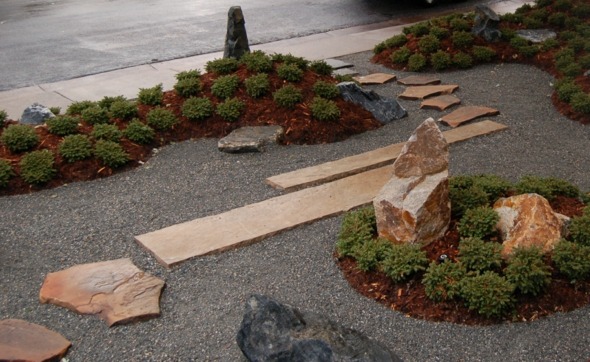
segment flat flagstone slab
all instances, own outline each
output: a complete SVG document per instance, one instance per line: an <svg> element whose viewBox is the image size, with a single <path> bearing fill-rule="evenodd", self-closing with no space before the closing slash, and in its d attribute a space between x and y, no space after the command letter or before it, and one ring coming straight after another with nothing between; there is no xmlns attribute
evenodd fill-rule
<svg viewBox="0 0 590 362"><path fill-rule="evenodd" d="M67 308L81 314L97 314L111 326L118 323L125 323L141 318L159 316L160 312L159 304L160 294L165 282L140 270L127 258L116 260L79 265L57 272L48 274L45 279L40 292L40 302L45 303L50 303Z"/></svg>
<svg viewBox="0 0 590 362"><path fill-rule="evenodd" d="M500 113L498 110L492 108L480 106L466 106L458 109L440 118L439 121L440 121L452 127L457 127L464 123L480 117L487 116L494 116Z"/></svg>
<svg viewBox="0 0 590 362"><path fill-rule="evenodd" d="M330 59L325 59L324 61L335 70L337 69L348 68L355 66L354 65L350 63L337 59L329 58Z"/></svg>
<svg viewBox="0 0 590 362"><path fill-rule="evenodd" d="M420 99L424 99L433 96L444 94L450 94L460 87L457 85L427 85L425 86L414 86L406 88L403 93L399 95L399 98L413 100Z"/></svg>
<svg viewBox="0 0 590 362"><path fill-rule="evenodd" d="M392 80L396 80L396 76L394 74L380 73L375 73L364 76L359 76L353 77L353 79L363 85L378 84L383 84Z"/></svg>
<svg viewBox="0 0 590 362"><path fill-rule="evenodd" d="M235 130L225 137L221 138L218 142L218 149L223 152L232 153L257 152L263 152L266 145L271 144L276 144L279 139L283 137L284 133L283 127L274 125L276 126L258 126L242 127Z"/></svg>
<svg viewBox="0 0 590 362"><path fill-rule="evenodd" d="M345 76L349 75L351 76L355 76L359 74L358 71L355 70L350 68L341 68L333 71L333 74L336 75Z"/></svg>
<svg viewBox="0 0 590 362"><path fill-rule="evenodd" d="M460 99L452 95L442 95L436 97L425 99L427 100L422 101L420 108L429 108L436 109L440 111L446 110L448 108L461 103Z"/></svg>
<svg viewBox="0 0 590 362"><path fill-rule="evenodd" d="M17 319L6 319L0 321L0 361L41 361L58 360L65 355L71 343L60 334L50 330L42 326Z"/></svg>
<svg viewBox="0 0 590 362"><path fill-rule="evenodd" d="M265 182L275 188L287 191L289 192L331 181L389 164L394 162L406 142L392 145L357 155L285 173L267 178ZM496 132L508 128L504 125L490 121L482 121L451 130L443 132L443 134L448 143L452 143L459 142L474 137Z"/></svg>
<svg viewBox="0 0 590 362"><path fill-rule="evenodd" d="M175 225L135 237L136 241L154 255L159 262L168 267L194 257L222 251L262 240L267 237L289 229L327 217L337 215L353 208L370 203L377 193L392 176L392 165L383 167L315 187L309 188L231 210L227 212Z"/></svg>
<svg viewBox="0 0 590 362"><path fill-rule="evenodd" d="M398 78L397 82L403 85L410 86L418 86L433 85L440 84L441 82L440 78L434 76L428 75L414 75L399 79Z"/></svg>

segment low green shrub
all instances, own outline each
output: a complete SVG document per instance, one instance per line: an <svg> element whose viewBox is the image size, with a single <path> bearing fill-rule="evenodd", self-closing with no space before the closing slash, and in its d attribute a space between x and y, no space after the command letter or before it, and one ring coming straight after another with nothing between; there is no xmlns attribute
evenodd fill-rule
<svg viewBox="0 0 590 362"><path fill-rule="evenodd" d="M393 52L392 53L390 57L391 61L395 64L403 64L407 63L412 53L409 48L405 47L407 46L402 46L397 50Z"/></svg>
<svg viewBox="0 0 590 362"><path fill-rule="evenodd" d="M403 34L409 35L410 34L414 35L415 37L419 37L428 34L430 29L430 24L427 22L420 22L415 24L408 27L404 27L402 30Z"/></svg>
<svg viewBox="0 0 590 362"><path fill-rule="evenodd" d="M124 96L120 95L118 96L105 96L99 101L97 103L98 106L107 110L109 110L113 103L119 101L125 101L127 100Z"/></svg>
<svg viewBox="0 0 590 362"><path fill-rule="evenodd" d="M474 58L478 61L483 62L489 62L493 60L496 56L496 51L493 49L489 47L485 46L474 46L472 49L472 54Z"/></svg>
<svg viewBox="0 0 590 362"><path fill-rule="evenodd" d="M146 116L146 121L149 126L157 130L167 130L172 129L174 125L178 123L179 119L176 117L172 111L162 107L157 107L148 112Z"/></svg>
<svg viewBox="0 0 590 362"><path fill-rule="evenodd" d="M583 70L579 63L572 63L562 66L558 66L557 69L566 77L576 77L581 74Z"/></svg>
<svg viewBox="0 0 590 362"><path fill-rule="evenodd" d="M2 159L0 159L0 188L5 188L3 187L9 186L8 185L10 178L14 176L14 172L9 161Z"/></svg>
<svg viewBox="0 0 590 362"><path fill-rule="evenodd" d="M190 70L178 72L175 77L176 77L177 81L179 81L187 79L198 79L202 76L200 70L196 69L190 69Z"/></svg>
<svg viewBox="0 0 590 362"><path fill-rule="evenodd" d="M58 147L58 152L66 162L73 162L85 159L91 157L93 152L92 144L87 135L70 135L65 137L60 143Z"/></svg>
<svg viewBox="0 0 590 362"><path fill-rule="evenodd" d="M5 129L0 137L0 140L11 152L15 153L27 151L35 147L39 143L39 138L33 127L22 124L12 124Z"/></svg>
<svg viewBox="0 0 590 362"><path fill-rule="evenodd" d="M555 12L548 17L548 23L554 26L559 28L563 28L564 27L566 22L567 16L565 13L557 12Z"/></svg>
<svg viewBox="0 0 590 362"><path fill-rule="evenodd" d="M501 244L494 242L487 242L477 238L465 238L460 240L458 251L459 260L463 263L467 270L480 272L501 267L502 259L501 252L502 248Z"/></svg>
<svg viewBox="0 0 590 362"><path fill-rule="evenodd" d="M24 181L30 184L37 185L45 184L53 178L56 173L54 166L54 154L48 150L40 150L38 151L33 151L24 155L19 163L20 169L20 175Z"/></svg>
<svg viewBox="0 0 590 362"><path fill-rule="evenodd" d="M540 248L533 247L521 248L514 249L508 261L508 264L504 271L505 278L516 287L515 288L523 294L527 294L535 296L544 291L551 281L551 268L544 262L542 252Z"/></svg>
<svg viewBox="0 0 590 362"><path fill-rule="evenodd" d="M425 270L429 263L426 252L420 249L420 245L408 244L391 244L391 251L389 252L381 263L381 270L390 278L395 282L402 282L415 273Z"/></svg>
<svg viewBox="0 0 590 362"><path fill-rule="evenodd" d="M236 75L225 75L220 77L213 81L211 88L211 93L215 96L221 99L225 99L230 98L234 95L238 88L240 83L240 78Z"/></svg>
<svg viewBox="0 0 590 362"><path fill-rule="evenodd" d="M365 207L351 211L345 214L341 226L336 246L338 252L340 256L354 256L356 248L371 240L376 232L376 219L374 209L373 207Z"/></svg>
<svg viewBox="0 0 590 362"><path fill-rule="evenodd" d="M301 91L297 88L292 85L285 85L273 93L273 98L276 103L280 106L286 108L294 108L295 105L299 103L303 100L303 96Z"/></svg>
<svg viewBox="0 0 590 362"><path fill-rule="evenodd" d="M460 17L454 17L454 18L450 20L449 24L451 28L455 31L470 31L471 27L471 25L469 21Z"/></svg>
<svg viewBox="0 0 590 362"><path fill-rule="evenodd" d="M319 75L329 76L332 75L333 70L334 70L332 66L331 66L323 60L315 60L317 61L312 61L309 66L309 69Z"/></svg>
<svg viewBox="0 0 590 362"><path fill-rule="evenodd" d="M501 34L501 38L502 40L510 42L511 40L517 36L517 34L515 30L508 28L503 28L501 29L500 30Z"/></svg>
<svg viewBox="0 0 590 362"><path fill-rule="evenodd" d="M510 311L513 307L514 301L512 293L514 292L515 287L503 277L491 271L487 271L481 274L466 277L461 281L460 290L460 296L465 301L465 305L471 310L475 310L477 313L486 317L498 317L503 315Z"/></svg>
<svg viewBox="0 0 590 362"><path fill-rule="evenodd" d="M129 157L121 145L115 142L106 140L100 140L96 142L95 147L94 153L97 158L105 165L111 168L117 168L122 166L129 161Z"/></svg>
<svg viewBox="0 0 590 362"><path fill-rule="evenodd" d="M590 246L590 208L586 208L585 213L583 216L576 217L572 218L569 227L570 237L572 241L581 245Z"/></svg>
<svg viewBox="0 0 590 362"><path fill-rule="evenodd" d="M136 104L132 101L124 100L119 100L121 101L116 101L112 103L109 109L112 117L122 120L127 120L137 116L138 109Z"/></svg>
<svg viewBox="0 0 590 362"><path fill-rule="evenodd" d="M583 92L580 92L573 94L570 100L570 104L572 107L574 111L579 112L585 114L590 114L590 94L588 94Z"/></svg>
<svg viewBox="0 0 590 362"><path fill-rule="evenodd" d="M430 56L430 62L433 68L433 69L438 71L446 69L451 66L452 62L451 59L451 55L444 51L440 50Z"/></svg>
<svg viewBox="0 0 590 362"><path fill-rule="evenodd" d="M240 60L240 63L244 64L249 71L259 73L270 73L273 69L273 62L270 56L259 50L257 50L243 55Z"/></svg>
<svg viewBox="0 0 590 362"><path fill-rule="evenodd" d="M373 52L374 54L378 54L387 49L400 47L401 46L406 44L407 42L407 36L404 34L398 34L398 35L391 37L380 43L379 43L374 47Z"/></svg>
<svg viewBox="0 0 590 362"><path fill-rule="evenodd" d="M470 32L466 31L454 31L451 36L451 38L452 42L455 47L465 49L471 47L474 41L474 37Z"/></svg>
<svg viewBox="0 0 590 362"><path fill-rule="evenodd" d="M421 52L427 54L433 53L440 49L440 41L436 36L432 35L424 35L418 42L418 46Z"/></svg>
<svg viewBox="0 0 590 362"><path fill-rule="evenodd" d="M486 174L479 174L481 175L468 176L473 180L473 185L481 189L488 194L488 203L491 204L495 202L498 198L506 196L507 194L513 187L512 183L505 179L501 177L496 175Z"/></svg>
<svg viewBox="0 0 590 362"><path fill-rule="evenodd" d="M560 45L559 41L554 38L551 38L544 41L540 44L541 46L541 51L548 51L555 48L559 47Z"/></svg>
<svg viewBox="0 0 590 362"><path fill-rule="evenodd" d="M555 85L555 90L559 99L566 102L570 101L572 96L577 93L584 92L581 86L575 83L574 79L566 77L557 81Z"/></svg>
<svg viewBox="0 0 590 362"><path fill-rule="evenodd" d="M296 66L303 71L305 71L308 67L310 62L302 57L298 57L291 54L275 54L271 56L271 57L273 61L274 62L292 65Z"/></svg>
<svg viewBox="0 0 590 362"><path fill-rule="evenodd" d="M313 90L316 95L323 98L328 99L333 99L340 96L340 90L335 84L320 80L315 82L313 86Z"/></svg>
<svg viewBox="0 0 590 362"><path fill-rule="evenodd" d="M587 55L582 56L577 59L578 64L584 69L590 69L590 54L585 54Z"/></svg>
<svg viewBox="0 0 590 362"><path fill-rule="evenodd" d="M205 68L207 72L214 73L218 75L226 75L232 73L238 69L239 64L237 60L233 58L220 58L207 62Z"/></svg>
<svg viewBox="0 0 590 362"><path fill-rule="evenodd" d="M145 105L154 106L160 106L163 102L163 87L161 83L151 88L140 88L138 95L138 102Z"/></svg>
<svg viewBox="0 0 590 362"><path fill-rule="evenodd" d="M353 255L357 263L357 269L365 272L377 269L380 264L384 261L393 250L393 245L389 240L380 238L375 239L371 238L356 247L354 251Z"/></svg>
<svg viewBox="0 0 590 362"><path fill-rule="evenodd" d="M543 20L537 18L533 16L525 16L523 19L523 25L528 29L538 29L544 26Z"/></svg>
<svg viewBox="0 0 590 362"><path fill-rule="evenodd" d="M473 59L472 58L469 54L462 52L458 52L453 56L452 61L453 59L453 64L458 67L463 69L471 67L473 63Z"/></svg>
<svg viewBox="0 0 590 362"><path fill-rule="evenodd" d="M243 111L245 104L237 98L226 99L223 103L218 104L215 112L225 120L230 122L234 122L238 120Z"/></svg>
<svg viewBox="0 0 590 362"><path fill-rule="evenodd" d="M424 285L426 295L433 301L438 302L450 300L455 298L459 295L460 289L460 283L467 273L462 263L458 263L447 261L439 264L435 262L431 262L423 277L422 284Z"/></svg>
<svg viewBox="0 0 590 362"><path fill-rule="evenodd" d="M65 115L61 116L57 116L46 121L47 128L50 133L60 136L64 136L77 133L78 131L78 124L79 120L77 118L70 116Z"/></svg>
<svg viewBox="0 0 590 362"><path fill-rule="evenodd" d="M578 197L580 193L579 189L574 185L564 180L551 177L542 177L530 175L527 175L522 177L520 181L515 184L515 189L519 194L534 193L538 194L550 201L559 195L570 197Z"/></svg>
<svg viewBox="0 0 590 362"><path fill-rule="evenodd" d="M110 120L109 114L107 110L98 106L94 106L86 108L82 111L81 115L83 120L87 123L91 125L102 124L108 123Z"/></svg>
<svg viewBox="0 0 590 362"><path fill-rule="evenodd" d="M52 113L56 116L60 115L61 111L61 107L55 106L56 107L51 107L49 108ZM1 121L0 124L2 123ZM1 114L1 110L0 112Z"/></svg>
<svg viewBox="0 0 590 362"><path fill-rule="evenodd" d="M295 64L283 63L277 67L277 73L280 78L292 82L299 82L303 78L304 72Z"/></svg>
<svg viewBox="0 0 590 362"><path fill-rule="evenodd" d="M552 259L560 273L564 275L573 283L590 278L590 247L565 240L562 240L554 247Z"/></svg>
<svg viewBox="0 0 590 362"><path fill-rule="evenodd" d="M200 78L196 77L184 77L177 80L174 86L174 90L183 98L188 98L193 96L197 96L202 89L202 84Z"/></svg>
<svg viewBox="0 0 590 362"><path fill-rule="evenodd" d="M590 17L590 4L584 3L578 3L571 11L572 15L582 19L586 19Z"/></svg>
<svg viewBox="0 0 590 362"><path fill-rule="evenodd" d="M311 112L312 117L320 121L333 121L339 119L340 115L340 109L334 101L329 100L319 97L314 97L314 98L310 106Z"/></svg>
<svg viewBox="0 0 590 362"><path fill-rule="evenodd" d="M246 93L253 98L259 98L265 95L269 92L270 88L270 83L268 75L265 73L261 73L245 79L244 83L246 88Z"/></svg>
<svg viewBox="0 0 590 362"><path fill-rule="evenodd" d="M474 184L472 179L465 176L457 176L455 177L451 177L449 181L449 196L451 203L451 210L454 217L461 218L467 210L483 206L489 206L489 196L484 189Z"/></svg>
<svg viewBox="0 0 590 362"><path fill-rule="evenodd" d="M8 116L8 115L6 111L2 109L0 109L0 128L3 127L4 123L7 120Z"/></svg>
<svg viewBox="0 0 590 362"><path fill-rule="evenodd" d="M96 104L98 103L87 100L83 100L85 101L77 101L72 103L67 107L66 112L67 115L79 115L87 108L92 107L98 105Z"/></svg>
<svg viewBox="0 0 590 362"><path fill-rule="evenodd" d="M410 71L417 72L424 70L427 64L427 60L425 56L421 54L417 53L412 55L408 58L408 68Z"/></svg>
<svg viewBox="0 0 590 362"><path fill-rule="evenodd" d="M554 9L560 11L566 11L572 9L573 5L571 1L572 0L555 0L553 4Z"/></svg>
<svg viewBox="0 0 590 362"><path fill-rule="evenodd" d="M116 125L108 124L96 124L93 128L91 135L95 140L106 140L115 142L119 142L123 135Z"/></svg>
<svg viewBox="0 0 590 362"><path fill-rule="evenodd" d="M149 126L141 122L137 119L134 119L128 124L126 128L123 132L124 136L128 138L131 141L140 144L148 144L154 140L155 136L155 131Z"/></svg>
<svg viewBox="0 0 590 362"><path fill-rule="evenodd" d="M516 37L511 38L510 43L511 46L518 50L518 49L528 46L529 44L528 40L519 36L514 36Z"/></svg>
<svg viewBox="0 0 590 362"><path fill-rule="evenodd" d="M432 26L430 29L429 34L435 36L437 39L442 40L448 37L449 36L449 32L446 28L438 26Z"/></svg>
<svg viewBox="0 0 590 362"><path fill-rule="evenodd" d="M501 15L501 17L500 18L502 22L512 23L517 24L522 23L523 19L523 15L522 14L514 13L508 13Z"/></svg>
<svg viewBox="0 0 590 362"><path fill-rule="evenodd" d="M495 233L495 227L499 220L499 215L494 209L487 207L479 207L466 210L458 225L458 229L460 237L473 238L479 238L483 239L492 235Z"/></svg>
<svg viewBox="0 0 590 362"><path fill-rule="evenodd" d="M213 115L214 108L212 102L208 98L204 97L191 97L184 101L182 108L182 114L190 120L193 121L198 121L206 119Z"/></svg>

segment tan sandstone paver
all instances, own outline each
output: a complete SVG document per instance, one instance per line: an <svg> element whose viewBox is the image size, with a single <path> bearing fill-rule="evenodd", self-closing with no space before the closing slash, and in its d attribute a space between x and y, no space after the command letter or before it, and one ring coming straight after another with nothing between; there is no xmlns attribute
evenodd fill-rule
<svg viewBox="0 0 590 362"><path fill-rule="evenodd" d="M396 79L396 76L394 74L378 73L375 73L363 76L357 76L352 78L363 85L378 84L383 84L385 83Z"/></svg>
<svg viewBox="0 0 590 362"><path fill-rule="evenodd" d="M305 189L214 215L175 225L135 237L136 241L154 255L159 262L168 267L194 257L222 251L255 242L288 229L327 217L337 215L356 207L370 203L379 191L392 176L392 165L387 165L315 187ZM487 133L507 128L491 121L485 129ZM444 137L451 141L467 137L463 132L455 132ZM483 134L479 131L472 135ZM388 156L395 158L397 154Z"/></svg>
<svg viewBox="0 0 590 362"><path fill-rule="evenodd" d="M60 334L54 331L48 329L43 326L16 319L5 319L0 321L0 361L48 361L58 360L65 355L71 343Z"/></svg>
<svg viewBox="0 0 590 362"><path fill-rule="evenodd" d="M442 117L438 120L452 127L457 127L462 124L480 117L487 116L494 116L500 113L498 110L489 107L477 106L466 106L458 109Z"/></svg>
<svg viewBox="0 0 590 362"><path fill-rule="evenodd" d="M400 152L405 143L403 142L353 156L317 165L270 177L266 179L266 183L275 188L290 192L307 187L331 181L385 165L393 163ZM505 129L507 127L498 123L486 120L455 129L443 132L448 143L453 143L462 141L472 137L488 134Z"/></svg>
<svg viewBox="0 0 590 362"><path fill-rule="evenodd" d="M419 86L439 84L442 82L439 77L428 75L413 75L398 80L397 82L404 85L409 86Z"/></svg>
<svg viewBox="0 0 590 362"><path fill-rule="evenodd" d="M448 108L461 103L460 99L452 95L442 95L436 97L430 98L425 100L421 103L420 108L427 108L436 109L440 111L446 110Z"/></svg>
<svg viewBox="0 0 590 362"><path fill-rule="evenodd" d="M424 99L433 96L444 94L451 94L460 87L457 85L427 85L425 86L414 86L406 88L403 93L399 95L399 98L413 100Z"/></svg>

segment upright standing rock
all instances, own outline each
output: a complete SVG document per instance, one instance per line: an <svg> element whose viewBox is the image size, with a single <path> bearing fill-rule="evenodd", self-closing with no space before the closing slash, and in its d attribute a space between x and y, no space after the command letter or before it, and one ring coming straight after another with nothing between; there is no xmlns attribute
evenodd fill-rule
<svg viewBox="0 0 590 362"><path fill-rule="evenodd" d="M234 6L229 9L228 16L227 30L224 51L224 58L229 58L231 57L239 59L246 53L250 52L246 30L245 25L245 21L242 10L240 6Z"/></svg>
<svg viewBox="0 0 590 362"><path fill-rule="evenodd" d="M485 40L489 42L493 42L498 41L501 37L501 31L499 30L500 18L492 9L485 5L476 5L475 10L475 14L474 25L472 29L472 33L476 35L482 36Z"/></svg>
<svg viewBox="0 0 590 362"><path fill-rule="evenodd" d="M386 184L375 198L373 202L377 219L377 227L379 235L390 240L395 243L414 243L427 244L443 236L448 227L450 220L450 208L448 174L448 144L433 119L429 118L418 127L407 142L393 166L394 174L391 180Z"/></svg>

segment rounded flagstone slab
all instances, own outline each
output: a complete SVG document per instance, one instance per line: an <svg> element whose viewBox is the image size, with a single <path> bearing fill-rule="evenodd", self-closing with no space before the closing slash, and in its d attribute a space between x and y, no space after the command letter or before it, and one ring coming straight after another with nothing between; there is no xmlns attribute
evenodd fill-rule
<svg viewBox="0 0 590 362"><path fill-rule="evenodd" d="M375 73L363 76L359 76L353 77L353 79L363 85L379 84L383 84L396 79L396 77L394 74L380 73Z"/></svg>
<svg viewBox="0 0 590 362"><path fill-rule="evenodd" d="M0 321L0 361L16 362L17 361L44 361L58 359L64 356L71 343L60 334L39 325L16 319L6 319Z"/></svg>
<svg viewBox="0 0 590 362"><path fill-rule="evenodd" d="M464 123L468 122L477 118L485 116L494 116L500 113L498 110L489 107L477 106L464 106L446 115L438 120L452 127L457 127Z"/></svg>
<svg viewBox="0 0 590 362"><path fill-rule="evenodd" d="M141 318L159 316L160 312L159 303L160 295L165 282L138 269L128 258L80 265L47 275L40 291L40 302L45 303L50 303L70 309L81 314L97 314L111 326L118 323L125 323Z"/></svg>
<svg viewBox="0 0 590 362"><path fill-rule="evenodd" d="M452 95L442 95L436 97L430 98L425 100L421 103L420 108L427 108L436 109L440 111L446 110L448 108L461 103L460 99Z"/></svg>
<svg viewBox="0 0 590 362"><path fill-rule="evenodd" d="M433 96L444 94L451 94L460 87L457 85L426 85L424 86L414 86L406 88L404 92L399 95L399 98L411 100L421 100Z"/></svg>
<svg viewBox="0 0 590 362"><path fill-rule="evenodd" d="M441 82L440 78L434 76L428 75L412 75L398 80L397 83L408 86L414 86L435 85L440 84Z"/></svg>

